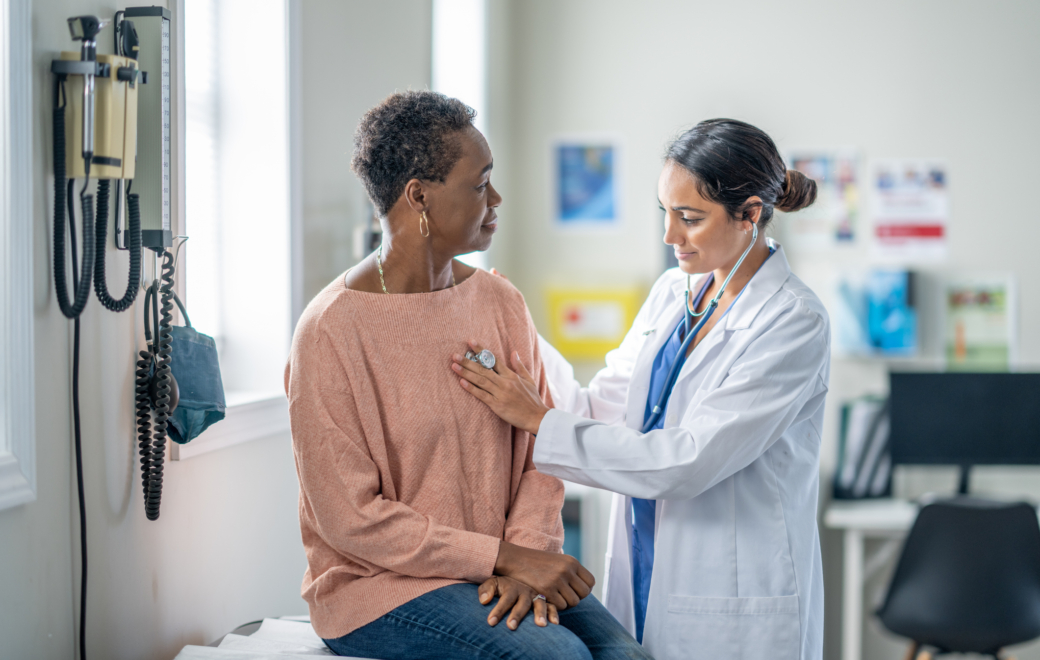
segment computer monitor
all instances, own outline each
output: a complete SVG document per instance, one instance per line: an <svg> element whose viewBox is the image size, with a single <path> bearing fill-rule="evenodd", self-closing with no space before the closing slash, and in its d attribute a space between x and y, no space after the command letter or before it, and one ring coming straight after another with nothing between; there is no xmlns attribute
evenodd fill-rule
<svg viewBox="0 0 1040 660"><path fill-rule="evenodd" d="M890 373L890 447L893 464L941 464L961 466L960 492L967 493L968 473L972 465L1007 465L1040 464L1040 373Z"/></svg>

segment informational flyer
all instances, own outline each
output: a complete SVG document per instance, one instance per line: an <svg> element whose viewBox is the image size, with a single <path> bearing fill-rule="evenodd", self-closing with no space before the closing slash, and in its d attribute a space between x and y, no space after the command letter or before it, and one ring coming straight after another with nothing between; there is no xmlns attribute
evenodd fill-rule
<svg viewBox="0 0 1040 660"><path fill-rule="evenodd" d="M853 150L816 151L800 150L791 152L788 158L789 167L806 175L817 182L817 199L811 206L785 217L786 237L801 249L823 251L842 244L850 244L856 239L860 200L858 181L858 154Z"/></svg>
<svg viewBox="0 0 1040 660"><path fill-rule="evenodd" d="M906 262L932 262L942 260L947 253L949 210L948 184L945 164L936 161L922 160L893 159L876 162L873 168L872 205L874 252L878 257Z"/></svg>
<svg viewBox="0 0 1040 660"><path fill-rule="evenodd" d="M962 371L1006 371L1013 360L1014 347L1014 314L1013 277L1007 276L964 278L948 281L945 288L946 308L946 356L948 369Z"/></svg>
<svg viewBox="0 0 1040 660"><path fill-rule="evenodd" d="M554 211L558 226L606 228L615 225L619 218L617 145L611 142L595 140L559 140L553 146L553 168L555 179Z"/></svg>
<svg viewBox="0 0 1040 660"><path fill-rule="evenodd" d="M625 337L645 296L645 292L632 288L587 288L551 287L546 292L550 323L548 337L555 348L570 360L600 360L611 350L617 347Z"/></svg>

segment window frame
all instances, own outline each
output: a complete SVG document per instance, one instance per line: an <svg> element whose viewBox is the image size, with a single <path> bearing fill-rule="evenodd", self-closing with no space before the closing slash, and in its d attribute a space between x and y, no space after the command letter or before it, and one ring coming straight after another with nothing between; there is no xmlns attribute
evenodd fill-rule
<svg viewBox="0 0 1040 660"><path fill-rule="evenodd" d="M0 63L0 366L0 510L35 501L37 494L35 436L33 313L32 151L31 82L31 0L0 0L0 29L4 30L7 51Z"/></svg>

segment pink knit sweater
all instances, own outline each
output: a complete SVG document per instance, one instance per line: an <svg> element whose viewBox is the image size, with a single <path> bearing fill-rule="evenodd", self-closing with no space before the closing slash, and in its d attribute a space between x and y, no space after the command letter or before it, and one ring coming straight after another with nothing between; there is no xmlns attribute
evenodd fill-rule
<svg viewBox="0 0 1040 660"><path fill-rule="evenodd" d="M560 513L564 494L561 481L538 472L532 463L533 437L502 422L484 405L462 390L450 367L452 354L465 352L467 338L483 340L501 361L516 350L535 376L545 400L549 395L537 348L536 333L521 294L506 281L480 270L456 287L425 294L389 295L348 290L340 276L309 304L296 330L285 376L296 465L300 483L299 515L308 564L301 589L315 630L322 638L339 638L429 591L457 582L480 582L491 576L501 540L537 549L559 552L564 538Z"/></svg>

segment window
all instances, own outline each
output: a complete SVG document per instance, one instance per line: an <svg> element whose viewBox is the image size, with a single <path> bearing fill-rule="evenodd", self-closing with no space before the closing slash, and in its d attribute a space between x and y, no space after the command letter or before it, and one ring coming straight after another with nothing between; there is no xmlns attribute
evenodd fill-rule
<svg viewBox="0 0 1040 660"><path fill-rule="evenodd" d="M477 114L474 124L484 135L488 134L487 107L487 0L433 0L432 75L432 86L435 91L457 98L476 110ZM460 256L459 260L475 267L487 269L487 255L481 251Z"/></svg>
<svg viewBox="0 0 1040 660"><path fill-rule="evenodd" d="M186 278L186 302L194 327L216 339L228 406L228 416L190 444L175 448L176 459L289 429L282 379L291 336L292 310L289 106L289 8L286 0L193 0L184 4L185 156L185 232L189 237L182 260Z"/></svg>
<svg viewBox="0 0 1040 660"><path fill-rule="evenodd" d="M34 407L32 273L31 157L30 142L32 134L30 116L31 82L30 35L30 0L0 0L0 510L36 500Z"/></svg>

